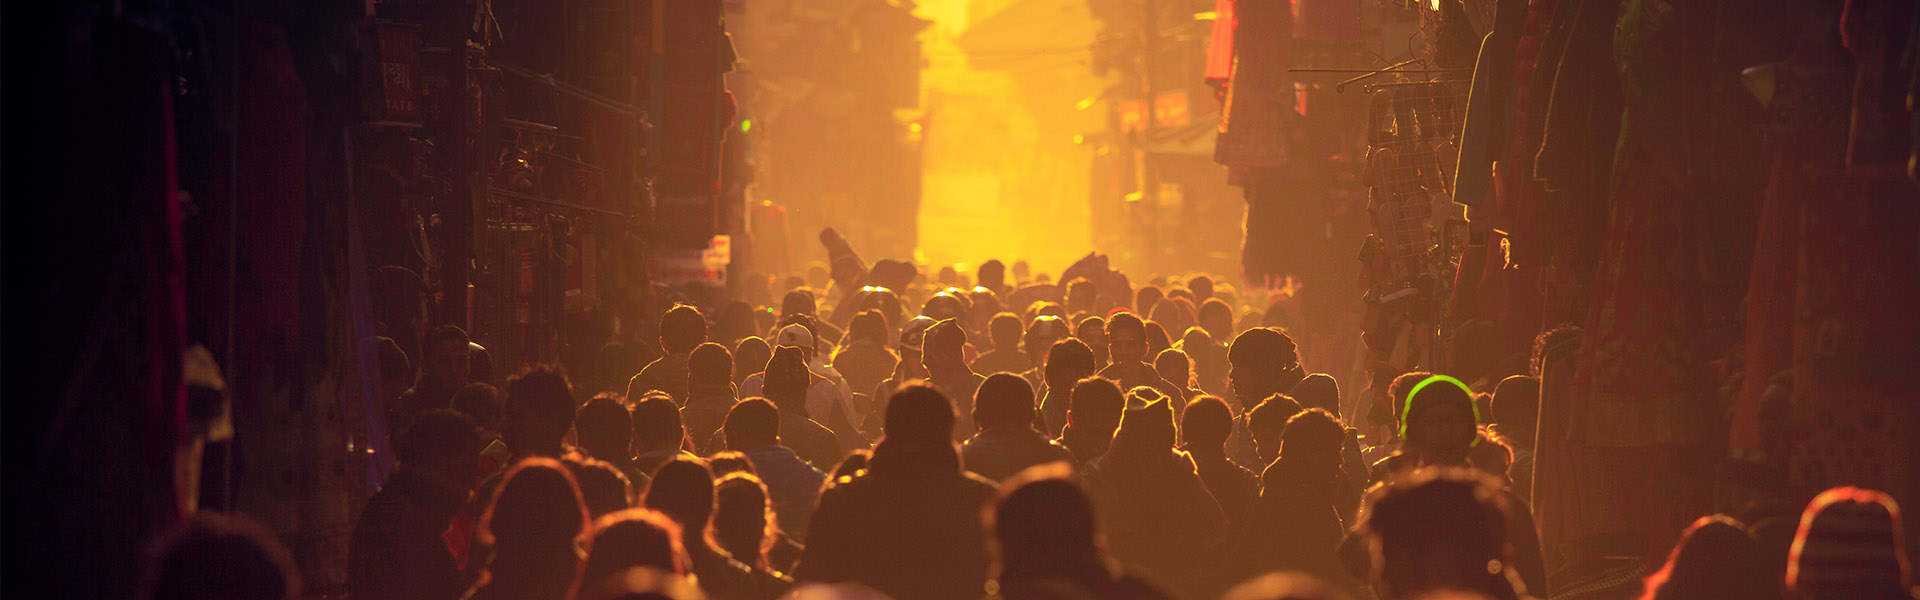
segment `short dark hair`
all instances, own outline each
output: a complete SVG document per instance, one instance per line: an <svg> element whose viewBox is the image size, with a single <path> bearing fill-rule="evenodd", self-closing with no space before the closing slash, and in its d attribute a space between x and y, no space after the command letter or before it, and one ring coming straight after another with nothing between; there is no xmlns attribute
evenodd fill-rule
<svg viewBox="0 0 1920 600"><path fill-rule="evenodd" d="M711 383L730 383L733 373L733 357L726 347L717 343L705 342L696 347L690 354L688 365L690 383L704 382Z"/></svg>
<svg viewBox="0 0 1920 600"><path fill-rule="evenodd" d="M1155 370L1163 372L1167 370L1174 369L1191 376L1192 366L1190 358L1182 349L1169 348L1159 352L1155 357L1153 364ZM1188 383L1187 378L1177 381L1170 381L1176 386L1186 387Z"/></svg>
<svg viewBox="0 0 1920 600"><path fill-rule="evenodd" d="M634 404L631 414L634 438L655 448L668 447L677 447L685 434L679 410L669 396L649 394Z"/></svg>
<svg viewBox="0 0 1920 600"><path fill-rule="evenodd" d="M730 409L724 420L722 430L728 447L736 450L773 444L778 441L779 413L772 403L764 398L754 397L739 401Z"/></svg>
<svg viewBox="0 0 1920 600"><path fill-rule="evenodd" d="M1049 384L1067 384L1058 379L1069 376L1075 382L1096 372L1095 356L1089 347L1082 341L1072 338L1067 338L1056 342L1049 351L1044 373ZM1062 385L1070 388L1072 385Z"/></svg>
<svg viewBox="0 0 1920 600"><path fill-rule="evenodd" d="M1019 317L1010 312L1002 312L995 315L989 322L989 334L995 350L1017 350L1023 334L1023 325Z"/></svg>
<svg viewBox="0 0 1920 600"><path fill-rule="evenodd" d="M449 409L435 409L416 416L401 438L395 451L403 466L425 462L438 462L476 453L480 450L481 435L473 419L462 413Z"/></svg>
<svg viewBox="0 0 1920 600"><path fill-rule="evenodd" d="M503 405L498 388L490 384L482 382L475 382L467 385L455 392L450 401L451 408L468 416L479 426L489 428L498 428L503 417Z"/></svg>
<svg viewBox="0 0 1920 600"><path fill-rule="evenodd" d="M627 458L624 454L633 432L631 414L614 393L601 393L583 404L576 412L574 425L580 445L597 458L608 460L623 460ZM603 450L607 452L620 452L621 456L598 456Z"/></svg>
<svg viewBox="0 0 1920 600"><path fill-rule="evenodd" d="M562 366L542 363L508 380L504 415L507 422L522 424L529 435L535 436L536 443L558 442L572 425L575 414L571 385Z"/></svg>
<svg viewBox="0 0 1920 600"><path fill-rule="evenodd" d="M742 473L757 474L757 470L745 454L736 450L720 450L707 457L710 471L717 477L736 472Z"/></svg>
<svg viewBox="0 0 1920 600"><path fill-rule="evenodd" d="M660 339L663 347L670 353L689 352L702 342L706 341L707 325L704 315L694 306L680 304L673 307L664 313L660 320Z"/></svg>
<svg viewBox="0 0 1920 600"><path fill-rule="evenodd" d="M886 439L915 443L938 441L944 444L950 439L956 419L952 402L943 392L927 383L910 383L894 394L887 402L885 414L884 431Z"/></svg>
<svg viewBox="0 0 1920 600"><path fill-rule="evenodd" d="M1117 423L1124 409L1126 401L1123 393L1113 380L1097 376L1080 379L1073 387L1068 410L1073 413L1097 417L1103 420Z"/></svg>
<svg viewBox="0 0 1920 600"><path fill-rule="evenodd" d="M1106 321L1105 330L1110 337L1115 333L1122 330L1131 331L1138 334L1142 343L1146 342L1147 336L1144 322L1137 316L1129 312L1119 312Z"/></svg>
<svg viewBox="0 0 1920 600"><path fill-rule="evenodd" d="M181 600L207 598L291 599L298 597L301 588L299 574L289 553L266 528L246 516L202 512L192 516L158 548L152 560L149 593L154 600Z"/></svg>
<svg viewBox="0 0 1920 600"><path fill-rule="evenodd" d="M1295 415L1303 411L1297 401L1287 395L1276 393L1267 398L1248 413L1248 429L1253 432L1280 434L1284 431L1287 422Z"/></svg>
<svg viewBox="0 0 1920 600"><path fill-rule="evenodd" d="M976 422L982 427L1006 425L1013 426L1032 423L1034 414L1034 392L1031 385L1024 377L1008 373L997 373L990 376L977 388L974 398L973 415Z"/></svg>
<svg viewBox="0 0 1920 600"><path fill-rule="evenodd" d="M850 345L852 341L867 341L883 347L887 345L889 334L889 323L884 313L875 309L867 309L857 314L851 321L849 325L847 335Z"/></svg>
<svg viewBox="0 0 1920 600"><path fill-rule="evenodd" d="M421 351L423 355L430 353L435 346L443 343L458 342L462 352L466 352L471 341L467 333L460 327L450 324L446 324L434 328L428 333L423 341Z"/></svg>
<svg viewBox="0 0 1920 600"><path fill-rule="evenodd" d="M778 406L787 405L790 411L794 408L804 408L805 400L811 385L811 374L806 366L802 350L788 345L774 349L773 355L769 358L763 379L763 393Z"/></svg>
<svg viewBox="0 0 1920 600"><path fill-rule="evenodd" d="M1229 408L1221 398L1210 395L1201 395L1188 403L1182 414L1181 429L1185 438L1193 446L1220 447L1231 433L1233 425L1233 417Z"/></svg>
<svg viewBox="0 0 1920 600"><path fill-rule="evenodd" d="M1331 460L1333 464L1338 465L1341 446L1345 439L1345 427L1333 414L1321 408L1309 408L1291 417L1284 426L1281 441L1280 455L1307 458L1319 457Z"/></svg>
<svg viewBox="0 0 1920 600"><path fill-rule="evenodd" d="M376 338L376 350L381 381L409 381L413 379L411 361L395 340L385 336Z"/></svg>
<svg viewBox="0 0 1920 600"><path fill-rule="evenodd" d="M592 519L627 508L632 504L634 493L630 479L610 462L592 457L574 456L563 461L579 487L583 503Z"/></svg>

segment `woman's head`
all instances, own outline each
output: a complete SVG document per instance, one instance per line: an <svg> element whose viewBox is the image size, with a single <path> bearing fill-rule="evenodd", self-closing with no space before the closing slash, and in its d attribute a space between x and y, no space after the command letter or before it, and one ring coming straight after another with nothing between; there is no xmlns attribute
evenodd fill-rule
<svg viewBox="0 0 1920 600"><path fill-rule="evenodd" d="M481 541L502 549L520 546L545 546L571 544L580 538L587 523L587 514L577 484L561 462L547 458L528 458L515 465L503 479L494 501L482 517L479 536Z"/></svg>
<svg viewBox="0 0 1920 600"><path fill-rule="evenodd" d="M758 477L750 473L735 472L722 477L716 485L716 506L713 518L713 535L721 547L738 560L751 565L764 565L765 554L778 530L770 510L767 490Z"/></svg>
<svg viewBox="0 0 1920 600"><path fill-rule="evenodd" d="M1762 572L1761 555L1757 542L1741 522L1722 515L1711 515L1697 519L1687 528L1662 569L1647 578L1642 600L1686 600L1716 598L1763 598L1777 595L1778 583L1755 577L1755 573Z"/></svg>
<svg viewBox="0 0 1920 600"><path fill-rule="evenodd" d="M683 530L682 541L704 538L714 506L714 485L708 469L696 459L680 457L668 461L656 471L644 497L643 503L646 508L658 511L673 519Z"/></svg>
<svg viewBox="0 0 1920 600"><path fill-rule="evenodd" d="M688 569L688 561L680 540L681 528L672 520L659 512L647 509L633 508L607 514L596 521L592 530L591 545L582 575L582 583L590 583L627 568L646 566L684 575Z"/></svg>

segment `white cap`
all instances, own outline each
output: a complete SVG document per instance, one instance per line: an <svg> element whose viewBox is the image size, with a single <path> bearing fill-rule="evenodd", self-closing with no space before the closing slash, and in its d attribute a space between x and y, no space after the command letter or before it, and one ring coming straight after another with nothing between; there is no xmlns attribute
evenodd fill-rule
<svg viewBox="0 0 1920 600"><path fill-rule="evenodd" d="M776 337L775 346L795 346L811 352L817 350L812 333L800 324L790 324L780 329Z"/></svg>

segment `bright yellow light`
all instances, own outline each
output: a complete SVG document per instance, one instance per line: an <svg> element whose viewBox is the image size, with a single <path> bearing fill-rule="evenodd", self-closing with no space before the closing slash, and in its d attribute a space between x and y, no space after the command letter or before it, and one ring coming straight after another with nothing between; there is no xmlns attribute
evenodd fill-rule
<svg viewBox="0 0 1920 600"><path fill-rule="evenodd" d="M1194 14L1194 19L1198 21L1212 21L1218 19L1218 14L1214 11L1205 11Z"/></svg>
<svg viewBox="0 0 1920 600"><path fill-rule="evenodd" d="M923 127L921 123L915 122L908 125L908 132L911 134L918 134L922 133Z"/></svg>
<svg viewBox="0 0 1920 600"><path fill-rule="evenodd" d="M1094 106L1097 102L1097 97L1087 97L1076 103L1075 108L1082 111L1086 110Z"/></svg>

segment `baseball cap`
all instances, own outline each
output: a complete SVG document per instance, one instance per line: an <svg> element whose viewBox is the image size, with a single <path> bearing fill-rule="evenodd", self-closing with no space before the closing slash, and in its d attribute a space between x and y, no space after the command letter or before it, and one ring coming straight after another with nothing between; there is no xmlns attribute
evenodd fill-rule
<svg viewBox="0 0 1920 600"><path fill-rule="evenodd" d="M813 335L807 328L799 324L790 324L780 329L777 335L775 346L795 346L811 351L816 348Z"/></svg>

